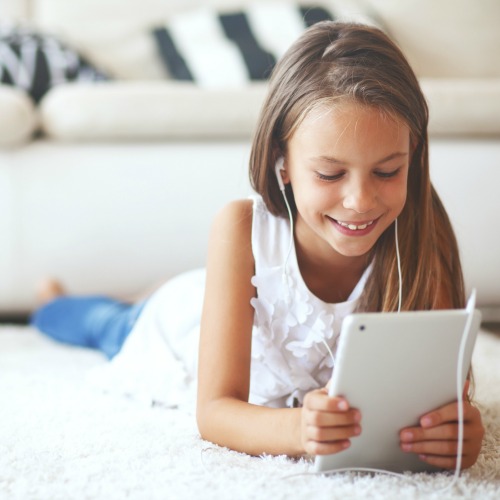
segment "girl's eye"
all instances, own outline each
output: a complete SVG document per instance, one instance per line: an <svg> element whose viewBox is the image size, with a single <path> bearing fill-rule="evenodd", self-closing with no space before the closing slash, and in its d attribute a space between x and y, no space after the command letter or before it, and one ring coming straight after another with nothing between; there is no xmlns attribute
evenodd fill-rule
<svg viewBox="0 0 500 500"><path fill-rule="evenodd" d="M326 175L319 172L315 172L317 177L322 181L330 182L335 181L341 179L344 174L343 172L333 175Z"/></svg>
<svg viewBox="0 0 500 500"><path fill-rule="evenodd" d="M375 175L381 178L385 179L394 177L400 172L401 168L400 167L390 172L377 171L376 170Z"/></svg>

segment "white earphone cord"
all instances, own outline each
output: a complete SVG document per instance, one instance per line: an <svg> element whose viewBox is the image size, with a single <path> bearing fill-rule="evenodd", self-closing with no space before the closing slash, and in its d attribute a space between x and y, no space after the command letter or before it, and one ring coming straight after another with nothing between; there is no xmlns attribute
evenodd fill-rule
<svg viewBox="0 0 500 500"><path fill-rule="evenodd" d="M284 264L284 273L286 277L287 275L287 269L289 257L290 257L293 246L294 238L294 223L292 214L291 210L286 194L284 190L282 190L282 192L287 209L289 217L290 225L290 240L288 249L286 257Z"/></svg>
<svg viewBox="0 0 500 500"><path fill-rule="evenodd" d="M457 385L458 419L458 436L457 459L453 477L449 485L439 491L439 492L448 490L456 483L460 474L463 446L463 401L461 383L463 372L462 366L465 353L465 347L472 320L472 311L468 311L467 321L463 331L460 346L457 363L457 375L456 379ZM289 246L284 264L283 277L287 283L287 267L289 258L293 247L294 235L293 217L291 211L284 187L280 188L287 208L290 224L290 241ZM398 224L398 220L396 217L395 222L395 242L399 284L398 295L398 313L401 312L402 302L402 274L401 261L399 247ZM351 471L354 472L377 472L407 479L408 476L380 469L362 468L341 468L312 474L322 474ZM325 346L332 360L333 366L335 363L335 359L332 351L325 339L321 340Z"/></svg>
<svg viewBox="0 0 500 500"><path fill-rule="evenodd" d="M399 283L398 304L398 312L402 311L401 310L402 302L402 276L401 263L399 247L398 226L398 220L396 217L395 222L395 242L397 262L398 272Z"/></svg>
<svg viewBox="0 0 500 500"><path fill-rule="evenodd" d="M454 474L449 484L437 492L443 492L452 488L456 483L459 477L461 468L463 445L463 401L461 383L463 372L463 361L465 353L465 347L472 320L472 311L467 311L469 312L463 332L458 356L456 380L457 384L458 418L458 436L457 459ZM380 473L402 478L408 481L409 477L395 472L373 468L354 468L342 468L319 472L314 474L322 474L346 472L357 472ZM398 221L396 217L395 222L395 242L399 283L398 298L398 312L401 312L402 302L402 272L398 236ZM321 339L331 358L334 365L335 359L331 349L325 339ZM293 222L288 204L285 196L285 201L289 210L291 225ZM288 258L288 254L285 263L285 269ZM301 474L287 477L293 477ZM289 254L291 249L290 245Z"/></svg>
<svg viewBox="0 0 500 500"><path fill-rule="evenodd" d="M466 343L472 320L472 315L473 311L468 311L467 320L462 334L457 363L456 386L458 407L458 436L457 459L453 477L450 484L437 492L443 492L453 487L459 478L462 460L463 444L463 400L461 382L463 375L463 362L465 351ZM318 474L323 474L345 472L362 472L381 473L406 479L408 479L408 476L390 471L372 468L360 468L344 468L334 469L317 473ZM402 298L402 275L398 236L398 221L396 217L395 222L395 241L399 283L398 304L398 312L401 312ZM335 362L333 354L325 339L323 341L333 362Z"/></svg>

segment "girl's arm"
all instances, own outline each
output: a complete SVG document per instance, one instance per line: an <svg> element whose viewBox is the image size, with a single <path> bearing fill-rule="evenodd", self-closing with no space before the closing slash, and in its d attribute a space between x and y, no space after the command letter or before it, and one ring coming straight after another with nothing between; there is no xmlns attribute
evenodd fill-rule
<svg viewBox="0 0 500 500"><path fill-rule="evenodd" d="M199 363L197 416L199 430L203 438L235 450L257 455L264 453L298 455L305 453L333 453L344 448L349 437L359 433L358 414L343 404L341 399L331 398L324 392L314 391L307 396L304 409L272 409L249 404L251 349L252 330L254 310L250 303L251 298L255 296L255 289L250 281L255 267L251 243L252 203L249 199L232 203L222 210L214 222L209 241L206 288L201 327Z"/></svg>
<svg viewBox="0 0 500 500"><path fill-rule="evenodd" d="M231 203L220 212L214 221L209 239L206 286L201 326L199 360L197 416L199 430L203 438L229 448L258 455L262 452L300 454L300 410L273 411L248 404L250 376L251 342L254 310L249 301L256 294L250 278L254 275L254 263L251 241L252 217L252 200L246 200Z"/></svg>

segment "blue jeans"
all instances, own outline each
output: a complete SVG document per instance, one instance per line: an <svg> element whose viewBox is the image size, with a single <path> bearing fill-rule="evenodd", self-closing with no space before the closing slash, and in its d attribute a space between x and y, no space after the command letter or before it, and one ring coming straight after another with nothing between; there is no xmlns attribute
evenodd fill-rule
<svg viewBox="0 0 500 500"><path fill-rule="evenodd" d="M92 348L100 350L110 359L118 353L140 314L146 302L142 301L136 304L130 304L122 302L103 296L66 297L62 296L44 305L34 313L31 319L31 325L55 340L73 345Z"/></svg>

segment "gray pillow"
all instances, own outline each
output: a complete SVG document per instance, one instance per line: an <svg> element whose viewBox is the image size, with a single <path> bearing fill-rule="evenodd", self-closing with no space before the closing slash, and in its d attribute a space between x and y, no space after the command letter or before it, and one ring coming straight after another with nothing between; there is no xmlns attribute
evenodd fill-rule
<svg viewBox="0 0 500 500"><path fill-rule="evenodd" d="M107 80L108 76L88 62L82 55L53 36L35 32L27 28L0 25L0 82L24 89L37 103L51 87L66 82Z"/></svg>

